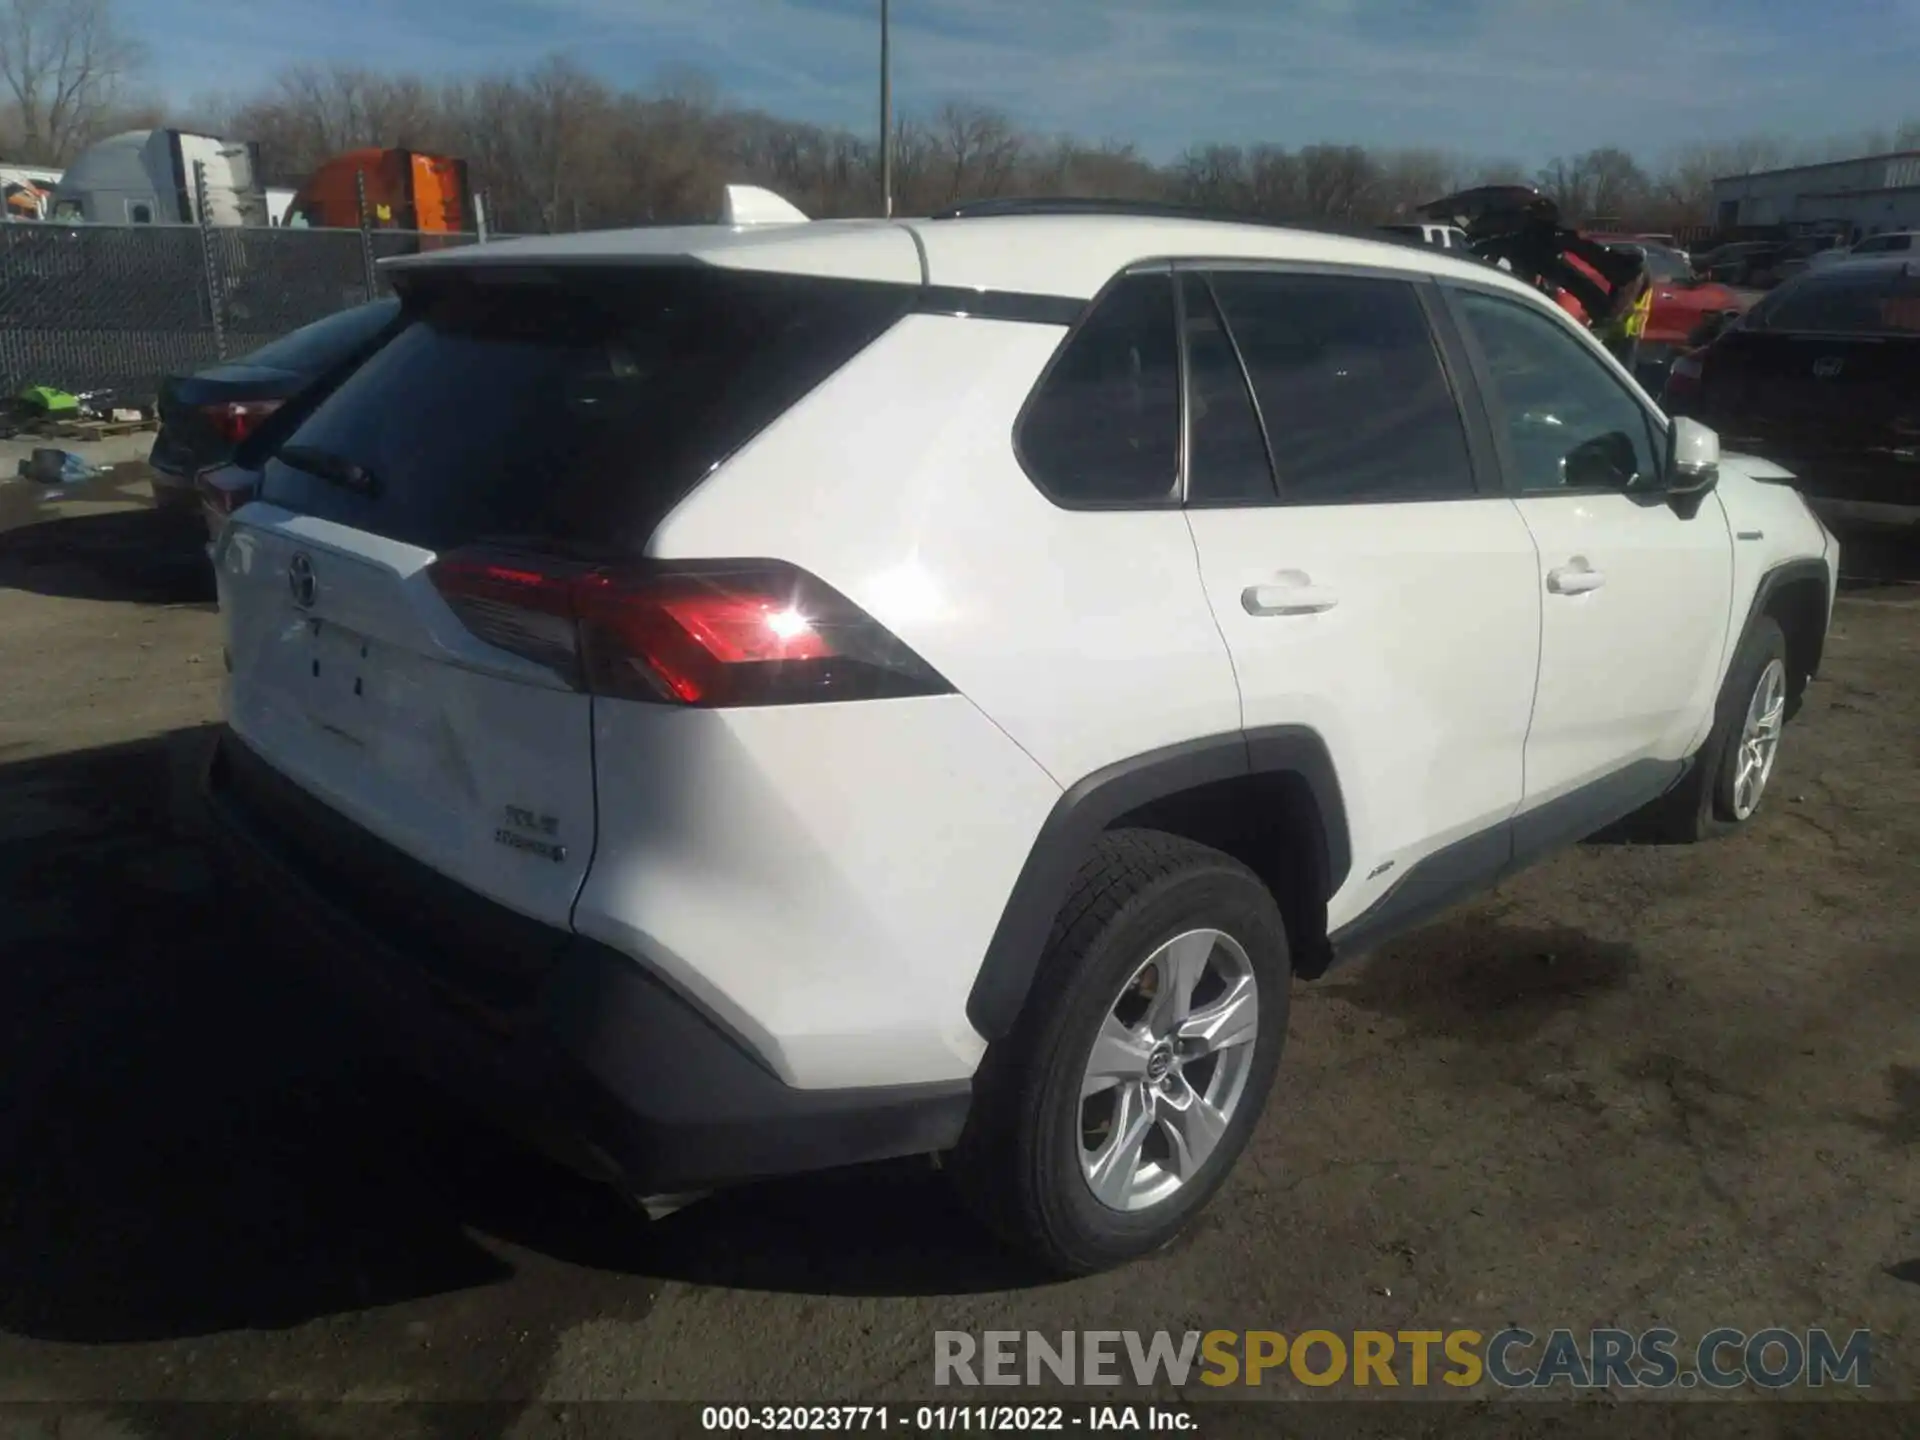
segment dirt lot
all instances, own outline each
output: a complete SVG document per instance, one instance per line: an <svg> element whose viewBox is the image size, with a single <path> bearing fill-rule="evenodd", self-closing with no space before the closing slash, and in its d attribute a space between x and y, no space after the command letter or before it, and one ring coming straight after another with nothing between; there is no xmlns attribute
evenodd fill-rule
<svg viewBox="0 0 1920 1440"><path fill-rule="evenodd" d="M1920 589L1869 585L1841 601L1827 669L1787 741L1767 814L1743 837L1693 850L1584 846L1296 998L1289 1061L1251 1152L1197 1234L1150 1264L1075 1284L1033 1286L979 1239L930 1172L913 1165L746 1190L646 1227L609 1198L525 1158L370 1054L351 1025L276 963L274 937L231 922L176 802L216 708L221 649L191 544L168 546L125 471L47 514L0 483L0 1122L0 1401L455 1399L501 1402L469 1432L533 1434L538 1402L617 1398L852 1402L928 1396L934 1329L1588 1327L1871 1327L1877 1396L1920 1396Z"/></svg>

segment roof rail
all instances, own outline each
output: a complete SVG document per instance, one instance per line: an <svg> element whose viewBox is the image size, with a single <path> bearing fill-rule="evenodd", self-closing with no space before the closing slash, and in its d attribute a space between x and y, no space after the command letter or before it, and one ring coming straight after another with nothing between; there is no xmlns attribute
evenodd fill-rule
<svg viewBox="0 0 1920 1440"><path fill-rule="evenodd" d="M1009 197L964 202L928 217L933 221L964 219L1027 216L1100 216L1162 218L1258 226L1424 247L1423 242L1400 233L1365 225L1343 225L1317 220L1288 219L1149 200L1072 197Z"/></svg>

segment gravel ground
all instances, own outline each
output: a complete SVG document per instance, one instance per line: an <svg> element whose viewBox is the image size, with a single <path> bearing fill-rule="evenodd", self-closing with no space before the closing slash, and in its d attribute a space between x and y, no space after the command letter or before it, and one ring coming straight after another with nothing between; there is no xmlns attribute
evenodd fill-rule
<svg viewBox="0 0 1920 1440"><path fill-rule="evenodd" d="M1196 1234L1154 1261L1080 1283L1033 1285L983 1241L924 1166L905 1165L742 1190L648 1226L603 1194L527 1158L372 1055L356 1029L277 963L272 935L232 921L193 839L185 780L217 710L219 639L193 547L140 508L138 476L120 472L53 507L0 483L0 490L0 1044L0 1399L95 1406L114 1435L164 1432L123 1407L139 1401L473 1400L459 1433L541 1434L552 1403L604 1399L801 1402L927 1397L935 1329L1477 1328L1668 1324L1690 1338L1718 1325L1871 1328L1876 1397L1920 1396L1920 621L1920 588L1862 583L1839 604L1827 669L1789 733L1767 812L1739 838L1683 850L1591 845L1561 856L1296 998L1289 1058L1252 1149ZM363 1410L288 1433L402 1433L411 1424ZM1884 580L1910 559L1889 550L1860 562Z"/></svg>

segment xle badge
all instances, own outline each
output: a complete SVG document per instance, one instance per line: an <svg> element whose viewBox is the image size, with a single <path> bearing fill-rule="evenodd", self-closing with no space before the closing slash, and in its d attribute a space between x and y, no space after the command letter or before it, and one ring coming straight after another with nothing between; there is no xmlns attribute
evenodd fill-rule
<svg viewBox="0 0 1920 1440"><path fill-rule="evenodd" d="M557 842L559 820L555 816L542 814L517 806L508 806L503 808L506 824L496 829L493 837L496 843L557 862L565 861L567 852L565 846Z"/></svg>

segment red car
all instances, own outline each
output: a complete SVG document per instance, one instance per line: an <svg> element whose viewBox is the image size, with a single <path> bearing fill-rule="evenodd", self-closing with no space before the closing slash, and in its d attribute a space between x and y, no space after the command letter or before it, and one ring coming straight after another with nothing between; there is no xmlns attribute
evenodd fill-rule
<svg viewBox="0 0 1920 1440"><path fill-rule="evenodd" d="M1697 277L1686 257L1669 247L1632 236L1597 234L1588 237L1615 251L1634 255L1644 260L1655 289L1640 352L1642 363L1669 363L1676 353L1693 348L1690 339L1707 319L1723 313L1739 313L1746 304L1736 292L1723 285Z"/></svg>

